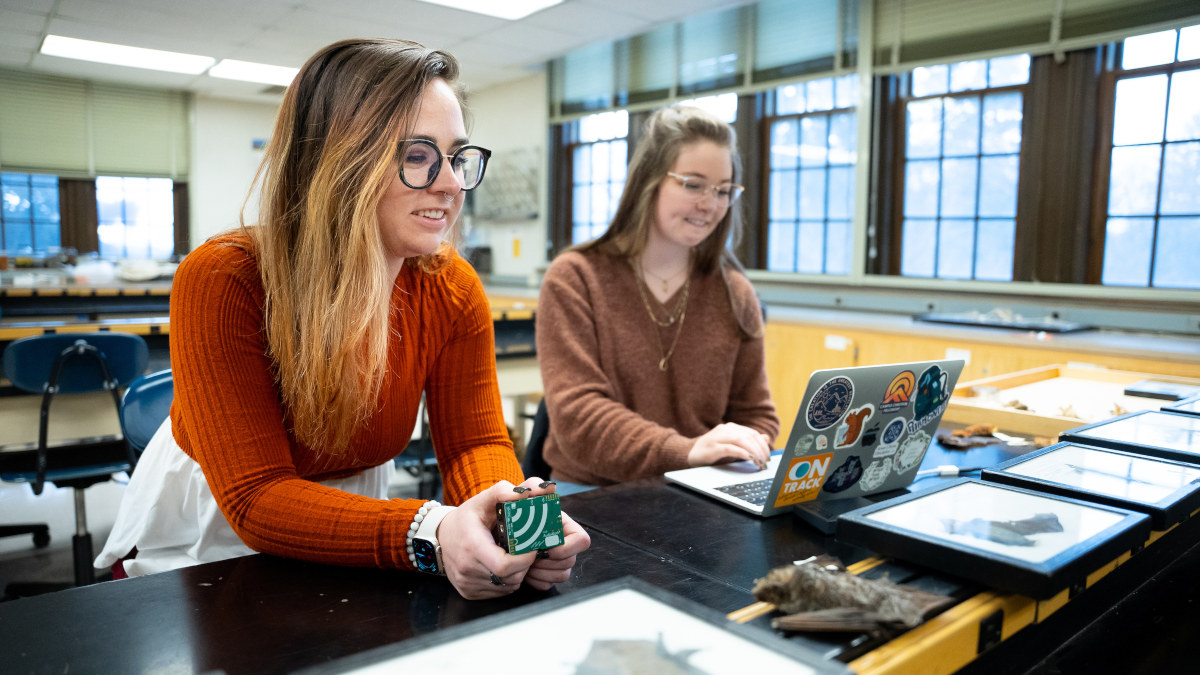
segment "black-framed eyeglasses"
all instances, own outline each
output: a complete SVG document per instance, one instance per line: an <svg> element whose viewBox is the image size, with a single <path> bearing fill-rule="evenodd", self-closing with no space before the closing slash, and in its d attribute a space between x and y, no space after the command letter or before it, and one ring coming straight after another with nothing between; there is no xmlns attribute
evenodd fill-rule
<svg viewBox="0 0 1200 675"><path fill-rule="evenodd" d="M668 171L667 175L675 180L683 189L686 195L694 201L698 201L705 195L711 193L718 204L726 205L731 204L737 200L744 191L744 186L730 183L711 184L694 177L686 176Z"/></svg>
<svg viewBox="0 0 1200 675"><path fill-rule="evenodd" d="M491 155L491 151L479 146L467 145L460 148L451 155L446 155L431 141L423 139L401 141L398 156L399 176L403 183L410 188L420 190L430 187L437 178L443 165L443 159L449 159L453 170L463 190L471 190L478 186L482 180L487 162Z"/></svg>

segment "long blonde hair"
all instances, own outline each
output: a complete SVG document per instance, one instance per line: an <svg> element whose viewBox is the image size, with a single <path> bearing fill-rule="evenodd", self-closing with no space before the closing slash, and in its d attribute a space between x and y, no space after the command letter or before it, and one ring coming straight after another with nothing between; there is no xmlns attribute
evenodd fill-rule
<svg viewBox="0 0 1200 675"><path fill-rule="evenodd" d="M388 277L376 209L395 172L394 161L400 139L409 137L421 95L431 80L442 79L454 86L459 68L453 56L409 41L388 39L351 39L328 45L308 60L286 92L264 160L254 181L260 190L258 224L243 229L251 239L265 291L265 334L282 401L297 440L332 455L344 452L357 425L375 410L387 367L390 300L394 279ZM432 274L448 263L454 246L445 242L435 253L406 261ZM454 87L462 105L461 88Z"/></svg>

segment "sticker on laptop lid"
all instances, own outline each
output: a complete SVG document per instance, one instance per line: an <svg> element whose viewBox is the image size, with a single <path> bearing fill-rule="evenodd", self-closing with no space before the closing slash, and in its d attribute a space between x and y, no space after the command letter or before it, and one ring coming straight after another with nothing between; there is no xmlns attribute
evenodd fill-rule
<svg viewBox="0 0 1200 675"><path fill-rule="evenodd" d="M813 431L822 431L831 427L839 422L849 409L854 395L854 386L851 380L843 376L834 376L820 386L811 399L806 410L806 422Z"/></svg>
<svg viewBox="0 0 1200 675"><path fill-rule="evenodd" d="M925 452L932 442L932 438L924 431L919 431L903 440L894 459L896 473L903 473L916 467L921 461Z"/></svg>
<svg viewBox="0 0 1200 675"><path fill-rule="evenodd" d="M892 413L907 407L911 397L916 387L916 377L912 371L906 370L895 376L886 389L879 407L880 413Z"/></svg>
<svg viewBox="0 0 1200 675"><path fill-rule="evenodd" d="M833 453L824 454L801 457L792 459L785 474L784 482L780 489L775 501L775 507L781 507L812 500L817 496L828 472Z"/></svg>
<svg viewBox="0 0 1200 675"><path fill-rule="evenodd" d="M861 488L864 492L870 492L881 486L891 473L892 463L891 459L876 459L865 469L859 484Z"/></svg>
<svg viewBox="0 0 1200 675"><path fill-rule="evenodd" d="M854 486L863 475L863 466L859 457L853 455L846 458L845 462L835 469L823 486L824 491L831 493L839 493Z"/></svg>
<svg viewBox="0 0 1200 675"><path fill-rule="evenodd" d="M858 441L866 423L873 416L875 409L872 404L868 403L846 415L842 423L837 429L835 448L853 447Z"/></svg>

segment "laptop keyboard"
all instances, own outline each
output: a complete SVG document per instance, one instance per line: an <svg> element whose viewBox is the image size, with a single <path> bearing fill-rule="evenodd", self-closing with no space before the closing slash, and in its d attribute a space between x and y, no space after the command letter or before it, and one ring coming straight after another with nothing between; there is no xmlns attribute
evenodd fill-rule
<svg viewBox="0 0 1200 675"><path fill-rule="evenodd" d="M759 506L764 506L774 478L758 480L735 484L716 487L715 489L722 492Z"/></svg>

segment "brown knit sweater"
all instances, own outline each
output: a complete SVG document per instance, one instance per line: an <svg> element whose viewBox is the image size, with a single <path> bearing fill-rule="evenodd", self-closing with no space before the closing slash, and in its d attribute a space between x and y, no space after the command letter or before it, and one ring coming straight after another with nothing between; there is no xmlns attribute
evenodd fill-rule
<svg viewBox="0 0 1200 675"><path fill-rule="evenodd" d="M255 258L233 242L248 244L243 236L205 243L190 254L178 268L171 294L171 357L176 391L170 414L174 439L200 465L213 495L234 531L252 549L277 555L343 565L410 568L405 553L407 530L423 501L371 499L326 487L312 481L350 475L391 460L405 448L414 426L422 390L426 391L430 422L447 503L458 504L502 479L518 483L523 479L504 422L497 384L491 311L478 276L461 257L437 274L427 274L406 264L398 276L392 296L393 307L388 369L375 413L363 422L344 453L335 456L298 442L290 432L263 337L263 292Z"/></svg>
<svg viewBox="0 0 1200 675"><path fill-rule="evenodd" d="M720 273L692 278L683 331L666 372L658 370L659 359L675 337L676 326L660 328L653 323L639 294L634 270L628 261L592 251L564 253L555 259L546 273L539 296L537 322L537 349L551 424L543 453L556 479L587 484L609 484L687 467L687 455L697 438L723 422L735 422L766 433L773 443L780 426L767 388L763 338L747 338L739 329L725 281ZM727 278L744 326L761 335L761 310L750 282L741 273L730 271ZM662 319L668 312L649 292L645 295ZM674 307L679 295L668 299L666 307Z"/></svg>

